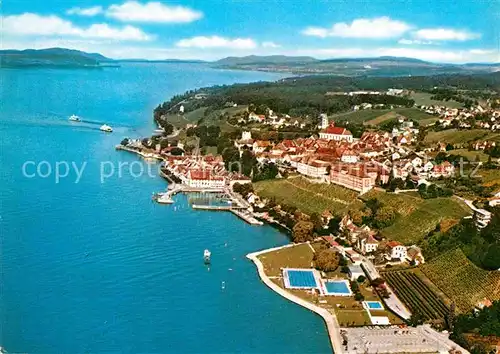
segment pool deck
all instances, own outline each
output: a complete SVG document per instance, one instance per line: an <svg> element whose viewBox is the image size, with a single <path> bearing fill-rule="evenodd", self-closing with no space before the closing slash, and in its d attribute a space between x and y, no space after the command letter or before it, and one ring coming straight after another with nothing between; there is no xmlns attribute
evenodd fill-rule
<svg viewBox="0 0 500 354"><path fill-rule="evenodd" d="M344 353L342 346L342 339L340 333L340 326L335 315L327 310L313 304L289 292L275 284L265 273L263 264L258 258L259 255L285 248L296 246L296 244L290 244L283 246L248 254L246 257L253 261L257 268L261 280L271 289L285 298L310 310L316 313L322 317L326 323L331 345L335 354L340 354Z"/></svg>

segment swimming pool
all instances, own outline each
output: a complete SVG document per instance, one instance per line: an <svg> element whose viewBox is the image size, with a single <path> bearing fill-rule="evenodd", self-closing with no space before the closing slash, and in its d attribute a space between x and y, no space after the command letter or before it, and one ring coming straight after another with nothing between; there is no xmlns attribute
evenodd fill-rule
<svg viewBox="0 0 500 354"><path fill-rule="evenodd" d="M313 270L309 269L284 269L283 274L285 283L285 287L290 288L304 289L317 288L318 284Z"/></svg>
<svg viewBox="0 0 500 354"><path fill-rule="evenodd" d="M351 296L352 294L349 284L347 280L326 280L324 281L323 281L325 293L325 295L346 296Z"/></svg>
<svg viewBox="0 0 500 354"><path fill-rule="evenodd" d="M378 301L364 301L365 308L366 308L369 310L382 310L384 309L382 303Z"/></svg>

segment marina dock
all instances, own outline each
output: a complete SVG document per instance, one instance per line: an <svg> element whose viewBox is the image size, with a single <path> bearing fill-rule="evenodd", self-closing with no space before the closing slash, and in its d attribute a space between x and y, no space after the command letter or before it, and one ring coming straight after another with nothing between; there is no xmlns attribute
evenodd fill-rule
<svg viewBox="0 0 500 354"><path fill-rule="evenodd" d="M226 188L198 188L190 187L185 185L172 183L167 191L163 193L158 193L156 199L159 203L166 204L174 204L172 197L179 193L218 193L222 194L232 202L228 205L216 205L194 204L191 207L196 210L219 211L229 211L251 225L263 225L263 222L255 218L252 213L247 209L251 206L245 200Z"/></svg>

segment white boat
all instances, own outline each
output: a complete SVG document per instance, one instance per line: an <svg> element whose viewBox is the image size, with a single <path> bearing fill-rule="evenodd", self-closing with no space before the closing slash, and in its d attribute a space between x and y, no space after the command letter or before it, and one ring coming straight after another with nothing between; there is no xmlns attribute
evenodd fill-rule
<svg viewBox="0 0 500 354"><path fill-rule="evenodd" d="M108 132L112 132L113 130L111 126L105 124L101 126L100 129L101 131Z"/></svg>
<svg viewBox="0 0 500 354"><path fill-rule="evenodd" d="M173 202L173 201L167 193L162 193L164 194L158 194L156 201L159 203L164 204L172 204Z"/></svg>
<svg viewBox="0 0 500 354"><path fill-rule="evenodd" d="M79 116L75 115L71 115L69 118L70 121L80 122L81 120Z"/></svg>
<svg viewBox="0 0 500 354"><path fill-rule="evenodd" d="M206 263L210 263L211 253L208 249L205 249L203 257L204 258L204 262Z"/></svg>

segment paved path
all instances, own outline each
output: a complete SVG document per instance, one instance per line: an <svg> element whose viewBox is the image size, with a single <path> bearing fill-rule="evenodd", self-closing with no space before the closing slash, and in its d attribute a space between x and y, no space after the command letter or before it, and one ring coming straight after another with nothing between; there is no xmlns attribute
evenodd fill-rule
<svg viewBox="0 0 500 354"><path fill-rule="evenodd" d="M340 327L338 322L336 316L325 309L315 305L283 289L273 282L271 280L265 273L263 265L257 256L261 255L261 254L289 247L295 246L295 244L291 244L280 247L278 247L254 253L248 254L247 257L254 262L258 270L258 273L262 281L270 288L285 298L310 310L316 313L322 317L326 323L332 348L335 354L341 354L345 352L342 349L342 339L340 333Z"/></svg>

